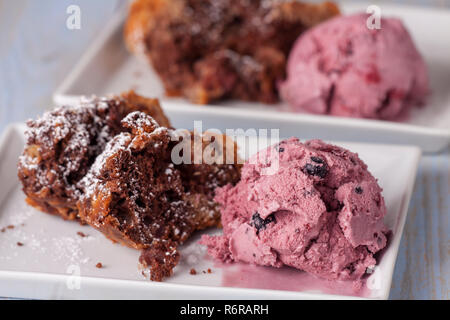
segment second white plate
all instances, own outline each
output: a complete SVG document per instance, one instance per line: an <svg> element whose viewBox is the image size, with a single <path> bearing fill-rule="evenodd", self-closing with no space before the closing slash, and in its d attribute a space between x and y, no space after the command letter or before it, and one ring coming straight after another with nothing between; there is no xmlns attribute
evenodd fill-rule
<svg viewBox="0 0 450 320"><path fill-rule="evenodd" d="M414 110L409 120L404 123L301 114L276 111L272 106L234 101L223 102L216 106L195 106L179 99L169 99L164 96L161 82L145 60L141 60L129 54L124 47L122 32L126 9L108 24L104 31L89 49L81 60L54 95L54 99L57 104L70 104L78 101L80 95L101 95L120 92L132 88L145 95L161 98L163 106L169 115L180 111L192 113L199 120L208 117L217 119L223 116L233 117L236 124L233 128L254 128L261 124L264 128L280 128L282 138L299 134L305 138L316 138L331 140L396 144L410 144L418 146L426 152L435 152L446 148L450 141L450 64L448 58L450 54L450 43L447 39L450 28L450 11L444 11L406 6L397 6L381 3L382 15L400 17L406 24L429 67L433 93L431 99L426 107ZM364 11L370 3L364 4L343 4L342 8L345 13ZM212 124L214 128L225 129L219 120Z"/></svg>

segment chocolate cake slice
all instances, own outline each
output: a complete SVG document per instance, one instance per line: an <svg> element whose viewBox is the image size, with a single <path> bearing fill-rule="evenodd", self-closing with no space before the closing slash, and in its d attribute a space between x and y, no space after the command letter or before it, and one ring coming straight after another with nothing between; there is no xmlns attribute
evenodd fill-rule
<svg viewBox="0 0 450 320"><path fill-rule="evenodd" d="M125 37L128 48L133 52L147 57L160 77L168 95L183 96L197 103L207 103L214 100L230 98L271 103L278 102L277 81L284 78L286 60L293 43L303 31L340 13L337 6L329 1L319 4L304 3L296 1L247 0L135 0L131 6L125 29Z"/></svg>
<svg viewBox="0 0 450 320"><path fill-rule="evenodd" d="M97 157L103 150L109 140L124 129L121 125L121 120L129 113L135 111L142 111L151 116L162 126L170 127L169 121L164 114L159 104L158 100L141 97L131 91L116 97L108 98L95 98L81 102L77 107L64 106L45 113L43 117L37 120L28 121L28 129L26 133L26 144L23 154L19 159L18 174L29 204L45 212L57 215L69 220L77 219L78 210L76 204L83 192L77 184L85 175Z"/></svg>
<svg viewBox="0 0 450 320"><path fill-rule="evenodd" d="M226 136L207 133L197 133L172 129L157 100L145 98L129 92L113 98L95 98L83 102L77 107L61 107L46 113L40 119L28 122L27 143L18 164L18 172L28 203L47 213L58 215L68 220L75 220L92 225L113 241L143 251L140 261L143 267L149 269L152 280L158 280L170 275L180 258L177 247L195 231L220 224L219 206L213 201L215 188L229 183L234 184L240 179L240 167L236 144ZM207 152L213 161L203 162L203 151ZM184 161L172 161L176 150ZM200 152L201 161L197 163L197 156ZM231 153L232 163L226 158Z"/></svg>
<svg viewBox="0 0 450 320"><path fill-rule="evenodd" d="M159 126L152 118L141 112L133 112L122 120L122 124L128 131L116 135L108 144L79 184L84 191L78 204L78 208L81 219L99 230L110 239L136 249L145 249L140 260L143 266L151 269L151 280L159 280L170 275L174 266L178 263L179 255L176 249L177 245L188 239L194 231L220 224L220 212L213 199L215 187L230 183L234 184L240 179L240 166L232 164L174 164L172 160L172 150L179 140L174 130ZM221 148L217 155L221 158L223 153L222 141L218 141ZM233 141L231 148L235 154L237 149ZM195 134L189 132L189 139Z"/></svg>

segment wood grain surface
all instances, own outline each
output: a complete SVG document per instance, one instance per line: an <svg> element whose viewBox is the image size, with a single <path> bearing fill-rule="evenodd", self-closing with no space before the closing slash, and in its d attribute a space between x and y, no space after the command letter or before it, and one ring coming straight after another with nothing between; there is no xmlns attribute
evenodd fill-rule
<svg viewBox="0 0 450 320"><path fill-rule="evenodd" d="M115 11L120 6L121 0L38 0L0 0L0 133L8 123L22 121L35 116L52 106L51 95ZM395 270L390 299L449 299L448 282L450 278L450 265L448 257L450 252L449 239L450 228L448 222L450 203L450 153L448 149L440 154L425 155L421 161ZM73 4L79 5L82 11L82 19L81 30L70 30L66 28L67 7ZM396 2L450 7L450 0L404 0Z"/></svg>

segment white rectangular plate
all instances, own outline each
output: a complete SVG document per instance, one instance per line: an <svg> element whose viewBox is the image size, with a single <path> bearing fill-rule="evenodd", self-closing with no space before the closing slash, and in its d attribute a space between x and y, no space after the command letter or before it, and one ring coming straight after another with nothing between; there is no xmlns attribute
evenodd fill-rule
<svg viewBox="0 0 450 320"><path fill-rule="evenodd" d="M162 85L156 74L152 70L146 60L137 58L127 53L123 42L122 31L126 10L110 21L104 31L88 50L79 63L54 94L54 101L58 104L70 104L78 101L80 95L101 95L117 93L133 88L142 94L161 98L164 109L169 113L182 109L194 112L218 112L224 115L233 116L242 128L255 128L258 124L268 128L280 128L282 136L286 137L299 134L304 138L361 142L371 142L393 144L410 144L419 146L423 151L434 152L444 149L450 143L450 91L448 85L450 81L450 41L447 41L450 28L450 11L402 6L397 6L381 3L382 16L398 16L405 22L428 65L431 79L432 95L426 107L414 110L409 120L403 123L395 122L346 118L282 112L269 105L231 101L222 102L215 106L196 106L180 99L171 99L164 96ZM365 11L368 4L343 4L342 8L345 13ZM220 124L215 126L224 129Z"/></svg>
<svg viewBox="0 0 450 320"><path fill-rule="evenodd" d="M0 139L0 229L13 224L14 228L0 232L0 296L51 299L83 298L88 299L264 299L313 299L362 298L353 296L348 283L333 285L324 281L311 283L313 278L299 271L255 267L251 269L244 266L236 271L241 266L221 268L205 256L204 248L197 244L200 233L180 248L182 258L172 277L161 283L155 283L144 279L137 266L139 252L111 242L94 229L39 212L26 205L17 176L17 160L24 146L23 124L10 126ZM354 143L336 143L358 153L382 186L388 213L384 221L394 233L391 241L375 271L368 280L372 289L364 292L363 298L388 299L395 263L420 156L420 149L412 146L375 145ZM179 119L188 118L189 112L171 118L175 122L183 123ZM231 126L233 118L222 116L221 121L226 125ZM273 277L275 285L269 285L265 277ZM190 275L191 268L196 268L198 275ZM100 269L95 267L99 261L105 266ZM217 230L207 230L208 234L221 232ZM85 233L88 237L79 237L78 232ZM202 273L209 268L213 273Z"/></svg>

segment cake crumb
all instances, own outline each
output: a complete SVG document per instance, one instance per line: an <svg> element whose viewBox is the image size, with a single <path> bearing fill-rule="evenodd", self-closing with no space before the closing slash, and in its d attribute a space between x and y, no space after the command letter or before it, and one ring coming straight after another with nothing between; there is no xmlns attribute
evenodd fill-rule
<svg viewBox="0 0 450 320"><path fill-rule="evenodd" d="M15 226L13 225L9 225L0 229L0 232L4 233L5 231L9 229L10 230L15 228Z"/></svg>
<svg viewBox="0 0 450 320"><path fill-rule="evenodd" d="M82 232L78 231L80 232L77 232L77 235L83 238L88 236Z"/></svg>
<svg viewBox="0 0 450 320"><path fill-rule="evenodd" d="M101 262L100 262L96 264L96 268L100 268L99 269L103 268L103 266Z"/></svg>
<svg viewBox="0 0 450 320"><path fill-rule="evenodd" d="M17 242L17 246L20 246L21 247L25 245L21 242Z"/></svg>
<svg viewBox="0 0 450 320"><path fill-rule="evenodd" d="M209 267L207 271L210 275L212 272L212 271Z"/></svg>
<svg viewBox="0 0 450 320"><path fill-rule="evenodd" d="M193 267L190 271L191 276L192 275L196 275L197 273L197 272Z"/></svg>

